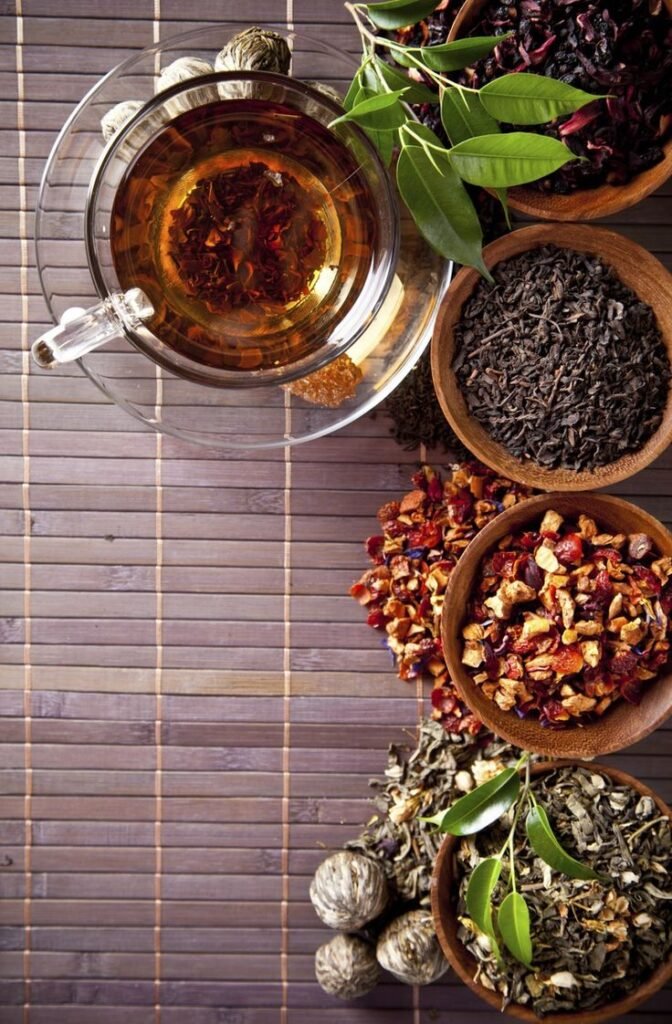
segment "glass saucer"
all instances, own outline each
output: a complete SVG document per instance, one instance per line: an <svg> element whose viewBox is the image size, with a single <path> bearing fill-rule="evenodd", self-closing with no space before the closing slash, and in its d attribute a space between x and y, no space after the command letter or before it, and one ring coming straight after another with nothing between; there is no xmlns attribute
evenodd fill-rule
<svg viewBox="0 0 672 1024"><path fill-rule="evenodd" d="M217 449L275 447L302 442L334 432L371 410L391 392L412 368L428 344L439 305L452 276L452 267L427 246L402 208L400 249L392 288L371 326L347 352L363 373L354 396L334 408L321 407L278 386L247 388L206 387L161 370L122 335L78 360L81 369L104 394L130 414L152 428L194 443ZM101 119L115 104L129 100L147 101L154 95L156 74L178 57L193 56L213 61L217 53L240 29L240 25L212 25L173 37L137 53L109 73L87 94L66 122L52 150L42 179L36 222L37 264L44 296L55 323L70 309L92 307L99 299L87 260L85 240L85 212L89 187L105 145L100 128ZM357 66L352 57L302 33L284 33L292 49L292 76L344 92Z"/></svg>

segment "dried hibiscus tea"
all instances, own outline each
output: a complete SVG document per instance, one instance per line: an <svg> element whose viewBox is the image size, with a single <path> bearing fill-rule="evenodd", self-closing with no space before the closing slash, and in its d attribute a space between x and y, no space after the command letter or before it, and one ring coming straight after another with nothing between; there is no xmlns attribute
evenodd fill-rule
<svg viewBox="0 0 672 1024"><path fill-rule="evenodd" d="M542 725L555 728L596 719L621 698L637 704L645 687L668 659L672 629L669 616L672 599L672 557L659 557L649 536L605 533L586 515L573 522L548 509L536 531L506 537L499 548L483 558L472 593L463 630L462 662L486 695L503 710L516 712L520 717L537 716Z"/></svg>
<svg viewBox="0 0 672 1024"><path fill-rule="evenodd" d="M448 581L458 559L477 532L503 510L528 497L529 491L476 462L453 465L451 476L445 480L429 466L425 466L411 479L415 488L398 501L387 502L377 513L383 533L368 538L364 545L373 564L351 588L350 593L366 610L368 626L386 633L386 643L393 655L399 677L407 681L423 678L432 680L432 713L450 734L476 735L482 726L460 699L448 674L440 639L440 617ZM489 658L493 666L497 663L493 653Z"/></svg>

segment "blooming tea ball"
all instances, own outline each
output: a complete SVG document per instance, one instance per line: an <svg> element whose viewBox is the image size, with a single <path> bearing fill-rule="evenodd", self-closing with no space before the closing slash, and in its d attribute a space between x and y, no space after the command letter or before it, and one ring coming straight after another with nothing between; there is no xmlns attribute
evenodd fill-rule
<svg viewBox="0 0 672 1024"><path fill-rule="evenodd" d="M310 886L310 898L316 912L323 922L330 927L351 931L356 931L378 916L386 906L388 898L387 884L384 873L378 863L362 855L348 851L341 851L328 858L318 867Z"/></svg>
<svg viewBox="0 0 672 1024"><path fill-rule="evenodd" d="M215 70L219 72L232 71L264 71L282 74L288 74L291 61L291 52L284 37L274 32L256 27L251 27L235 35L219 53L215 61Z"/></svg>
<svg viewBox="0 0 672 1024"><path fill-rule="evenodd" d="M410 985L425 985L433 982L443 975L449 966L443 954L434 928L431 914L427 910L419 909L404 914L391 922L384 930L378 939L376 954L379 964L399 980Z"/></svg>
<svg viewBox="0 0 672 1024"><path fill-rule="evenodd" d="M214 69L210 62L200 57L180 57L161 70L156 87L157 93L179 83L204 75L213 73Z"/></svg>
<svg viewBox="0 0 672 1024"><path fill-rule="evenodd" d="M142 101L136 100L130 100L118 103L103 116L100 123L104 141L107 142L132 118L143 105Z"/></svg>
<svg viewBox="0 0 672 1024"><path fill-rule="evenodd" d="M359 938L350 935L338 934L329 942L321 946L315 954L315 973L318 983L325 992L340 999L356 999L365 995L375 987L380 979L381 972L373 948Z"/></svg>

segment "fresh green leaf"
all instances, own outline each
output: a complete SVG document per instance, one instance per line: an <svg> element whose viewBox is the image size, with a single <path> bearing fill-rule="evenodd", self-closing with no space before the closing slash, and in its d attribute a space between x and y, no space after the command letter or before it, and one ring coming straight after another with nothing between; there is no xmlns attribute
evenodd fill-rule
<svg viewBox="0 0 672 1024"><path fill-rule="evenodd" d="M485 135L465 140L449 150L450 159L457 173L467 182L487 188L505 188L537 180L551 173L568 162L577 158L564 144L555 139L546 136L522 132Z"/></svg>
<svg viewBox="0 0 672 1024"><path fill-rule="evenodd" d="M424 85L411 80L407 75L393 67L381 58L376 56L374 62L375 69L390 89L397 90L406 88L407 92L404 97L404 101L410 103L429 103L434 104L438 102L438 95ZM382 91L379 87L377 91Z"/></svg>
<svg viewBox="0 0 672 1024"><path fill-rule="evenodd" d="M455 145L469 138L482 135L497 134L499 130L499 125L487 112L482 104L478 93L462 91L456 88L447 88L443 90L441 101L441 118L443 126L452 144Z"/></svg>
<svg viewBox="0 0 672 1024"><path fill-rule="evenodd" d="M535 803L530 809L526 818L526 832L533 850L543 861L553 868L572 878L588 880L610 881L607 877L599 874L570 855L562 846L554 833L545 809L540 805Z"/></svg>
<svg viewBox="0 0 672 1024"><path fill-rule="evenodd" d="M531 968L532 956L532 948L529 910L525 901L520 892L509 892L500 906L497 918L498 927L505 944L514 957L526 966Z"/></svg>
<svg viewBox="0 0 672 1024"><path fill-rule="evenodd" d="M378 131L374 129L363 128L365 132L378 151L381 160L386 167L389 167L394 148L395 140L395 132L391 131Z"/></svg>
<svg viewBox="0 0 672 1024"><path fill-rule="evenodd" d="M353 79L348 89L343 101L343 108L347 111L351 110L363 88L363 75L367 66L366 61L358 70Z"/></svg>
<svg viewBox="0 0 672 1024"><path fill-rule="evenodd" d="M489 936L494 936L494 931L492 915L492 895L502 870L502 860L497 857L489 857L479 862L470 875L466 895L466 902L469 915L483 933Z"/></svg>
<svg viewBox="0 0 672 1024"><path fill-rule="evenodd" d="M446 811L424 820L437 824L440 831L460 836L473 834L487 827L499 818L512 806L519 792L520 781L516 768L507 768L494 777L460 798ZM402 150L400 160L408 150Z"/></svg>
<svg viewBox="0 0 672 1024"><path fill-rule="evenodd" d="M367 12L372 22L378 27L385 30L394 29L414 24L432 13L437 5L438 0L384 0L384 2L367 5Z"/></svg>
<svg viewBox="0 0 672 1024"><path fill-rule="evenodd" d="M416 146L421 145L424 141L427 145L435 147L445 153L445 147L443 143L435 133L425 124L409 119L400 131L400 139L403 146Z"/></svg>
<svg viewBox="0 0 672 1024"><path fill-rule="evenodd" d="M357 103L347 112L331 122L331 126L350 121L354 121L362 127L389 131L399 127L407 120L407 114L398 101L404 94L405 90L396 90L389 93L370 96L362 101Z"/></svg>
<svg viewBox="0 0 672 1024"><path fill-rule="evenodd" d="M499 121L517 125L532 125L546 123L562 115L571 113L602 96L587 93L558 80L541 75L520 72L505 75L489 82L479 90L482 103L489 114Z"/></svg>
<svg viewBox="0 0 672 1024"><path fill-rule="evenodd" d="M480 223L472 202L461 181L451 166L446 153L426 149L419 145L402 147L397 164L397 182L400 193L420 232L433 248L446 258L455 260L462 264L476 267L487 277L488 273L482 259L482 232ZM452 815L453 808L441 816L441 827L444 832L443 821Z"/></svg>
<svg viewBox="0 0 672 1024"><path fill-rule="evenodd" d="M488 56L493 49L505 36L483 36L460 39L445 44L431 45L413 49L414 55L419 57L431 70L449 72L462 69L479 60Z"/></svg>

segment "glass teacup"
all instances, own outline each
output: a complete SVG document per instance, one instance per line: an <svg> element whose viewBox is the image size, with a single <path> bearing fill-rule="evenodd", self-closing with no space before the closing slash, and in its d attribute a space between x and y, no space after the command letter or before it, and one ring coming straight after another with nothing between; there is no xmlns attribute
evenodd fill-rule
<svg viewBox="0 0 672 1024"><path fill-rule="evenodd" d="M91 180L86 204L85 235L88 266L101 302L87 310L70 310L58 325L35 342L32 355L43 368L77 359L122 334L137 350L176 375L196 383L244 388L283 383L307 376L344 352L368 330L394 282L399 243L399 214L389 176L364 132L346 122L330 127L343 111L328 95L297 80L271 73L217 73L179 83L148 101L115 134L103 152Z"/></svg>

